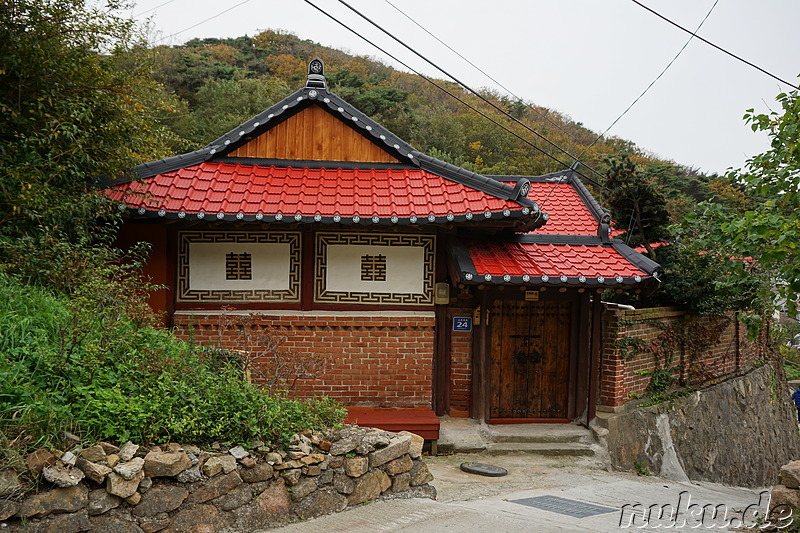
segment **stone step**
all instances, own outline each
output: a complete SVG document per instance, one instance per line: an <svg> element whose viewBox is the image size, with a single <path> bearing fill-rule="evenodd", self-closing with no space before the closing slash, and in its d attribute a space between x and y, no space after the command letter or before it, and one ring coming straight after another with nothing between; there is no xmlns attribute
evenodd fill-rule
<svg viewBox="0 0 800 533"><path fill-rule="evenodd" d="M515 424L501 425L488 425L485 430L485 437L488 442L501 443L578 443L589 444L594 442L592 431L581 426L566 424Z"/></svg>
<svg viewBox="0 0 800 533"><path fill-rule="evenodd" d="M531 454L549 456L577 456L589 457L595 455L594 450L588 444L580 443L490 443L484 451L485 454L495 455Z"/></svg>

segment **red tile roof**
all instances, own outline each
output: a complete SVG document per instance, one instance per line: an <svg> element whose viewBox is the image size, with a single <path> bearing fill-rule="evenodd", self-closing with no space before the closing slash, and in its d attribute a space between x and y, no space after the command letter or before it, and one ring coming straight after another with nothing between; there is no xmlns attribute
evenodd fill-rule
<svg viewBox="0 0 800 533"><path fill-rule="evenodd" d="M528 198L538 203L541 210L549 215L548 223L536 230L536 234L587 235L597 235L598 223L571 183L550 183L532 182Z"/></svg>
<svg viewBox="0 0 800 533"><path fill-rule="evenodd" d="M539 277L543 275L554 280L563 275L569 278L595 278L599 276L610 279L620 276L626 278L637 276L646 277L647 273L635 267L612 246L548 244L497 242L474 242L469 245L468 252L474 265L477 276L483 277L487 274L494 278L501 278L505 275Z"/></svg>
<svg viewBox="0 0 800 533"><path fill-rule="evenodd" d="M417 168L363 169L333 169L291 168L219 162L207 162L161 174L143 180L117 185L107 189L107 194L141 213L145 211L158 211L186 216L201 213L210 217L221 213L228 215L272 215L312 217L393 217L446 217L450 215L485 217L484 213L489 210L495 217L528 214L531 210L513 201L501 199Z"/></svg>

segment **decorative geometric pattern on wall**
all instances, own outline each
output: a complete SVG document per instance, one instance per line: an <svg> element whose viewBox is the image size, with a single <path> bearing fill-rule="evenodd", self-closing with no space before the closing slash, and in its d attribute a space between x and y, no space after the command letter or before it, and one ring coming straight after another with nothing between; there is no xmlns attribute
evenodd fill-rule
<svg viewBox="0 0 800 533"><path fill-rule="evenodd" d="M301 234L296 232L214 231L197 230L199 231L181 231L178 236L177 281L177 301L184 303L237 303L260 302L298 302L300 298L301 260ZM200 289L191 286L192 270L191 246L199 244L220 244L221 256L223 268L221 283L241 283L248 284L253 288L206 288ZM267 244L280 244L288 247L288 257L284 257L286 268L282 274L288 275L288 283L283 284L287 287L279 289L258 287L258 274L254 269L256 255L239 249L246 244L258 245ZM223 245L230 244L230 249Z"/></svg>
<svg viewBox="0 0 800 533"><path fill-rule="evenodd" d="M374 234L354 233L316 233L314 269L314 301L320 303L405 305L433 305L435 261L435 235ZM334 248L338 250L336 255L331 252Z"/></svg>

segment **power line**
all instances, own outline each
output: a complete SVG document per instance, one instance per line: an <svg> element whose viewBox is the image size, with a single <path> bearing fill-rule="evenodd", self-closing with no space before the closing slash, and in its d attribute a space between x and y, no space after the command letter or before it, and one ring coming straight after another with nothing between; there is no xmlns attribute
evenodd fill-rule
<svg viewBox="0 0 800 533"><path fill-rule="evenodd" d="M467 63L500 87L519 101L524 103L522 98L520 97L478 66L450 46L399 8L389 0L383 0L385 2L418 27L434 39ZM579 142L572 134L563 128L555 121L551 119L544 114L538 111L532 106L526 105L530 110L542 119L550 123L575 142Z"/></svg>
<svg viewBox="0 0 800 533"><path fill-rule="evenodd" d="M597 136L591 144L590 143L578 157L581 157L613 128L654 85L666 72L679 57L696 35L696 34L708 18L716 6L719 0L715 0L714 3L686 42L673 58L656 77L644 90L602 133Z"/></svg>
<svg viewBox="0 0 800 533"><path fill-rule="evenodd" d="M342 4L378 29L426 62L453 80L462 87L505 116L521 126L554 148L577 162L577 158L524 123L480 94L469 86L421 54L378 24L343 0L337 0ZM584 166L602 178L606 177L588 165L584 164ZM565 165L568 169L570 165Z"/></svg>
<svg viewBox="0 0 800 533"><path fill-rule="evenodd" d="M155 43L159 43L165 40L197 27L226 13L244 4L249 2L251 0L243 0L243 1L228 8L214 15L191 26L155 41Z"/></svg>
<svg viewBox="0 0 800 533"><path fill-rule="evenodd" d="M303 0L308 4L344 28L357 36L412 72L419 76L462 104L485 118L497 126L519 139L544 155L552 159L567 169L571 166L565 163L549 153L543 150L531 142L465 101L430 78L413 68L373 42L327 12L309 0ZM577 170L575 172L595 185L602 188L604 186Z"/></svg>
<svg viewBox="0 0 800 533"><path fill-rule="evenodd" d="M175 1L176 0L167 0L167 1L152 8L133 15L134 18L138 17L145 14L171 3Z"/></svg>
<svg viewBox="0 0 800 533"><path fill-rule="evenodd" d="M790 83L758 66L751 62L744 59L713 43L683 27L636 0L631 0L636 4L683 31L692 35L698 39L724 53L754 68L778 81L787 85L795 89L800 89L797 85Z"/></svg>

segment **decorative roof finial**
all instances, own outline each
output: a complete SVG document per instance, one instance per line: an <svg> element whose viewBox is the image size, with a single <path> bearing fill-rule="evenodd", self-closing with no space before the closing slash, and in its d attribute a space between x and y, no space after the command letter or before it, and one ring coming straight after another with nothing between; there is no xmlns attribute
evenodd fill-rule
<svg viewBox="0 0 800 533"><path fill-rule="evenodd" d="M323 89L328 89L324 75L324 62L318 57L316 57L310 61L308 68L308 77L306 87L308 88Z"/></svg>

